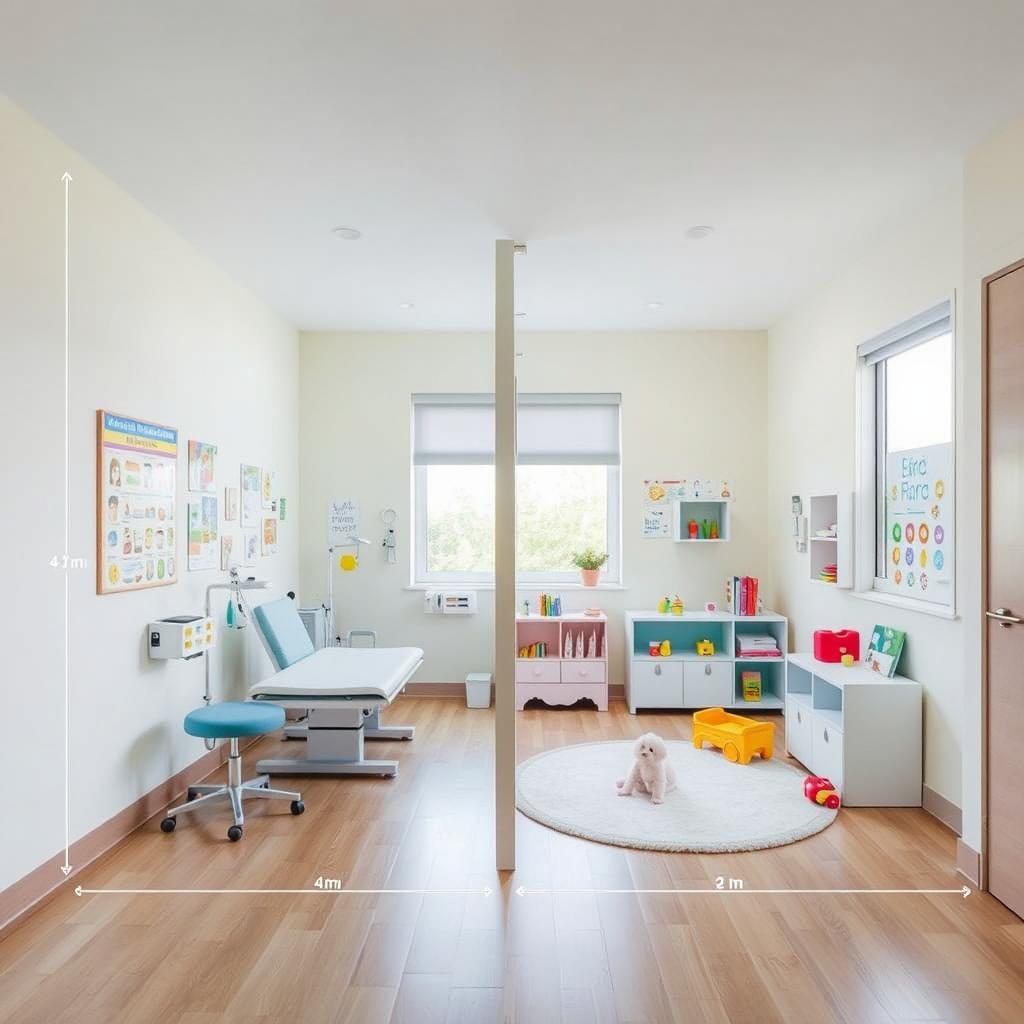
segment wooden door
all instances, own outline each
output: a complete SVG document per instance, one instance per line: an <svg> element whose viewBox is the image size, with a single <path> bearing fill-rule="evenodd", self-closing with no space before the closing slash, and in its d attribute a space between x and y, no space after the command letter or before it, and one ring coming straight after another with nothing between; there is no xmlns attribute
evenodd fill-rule
<svg viewBox="0 0 1024 1024"><path fill-rule="evenodd" d="M986 548L986 671L987 880L989 891L1019 916L1024 915L1024 634L1024 397L1024 260L984 281L984 331L987 355Z"/></svg>

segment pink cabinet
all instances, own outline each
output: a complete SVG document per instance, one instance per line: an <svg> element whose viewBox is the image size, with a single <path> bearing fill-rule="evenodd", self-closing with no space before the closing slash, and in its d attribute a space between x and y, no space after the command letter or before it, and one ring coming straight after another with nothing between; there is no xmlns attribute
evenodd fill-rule
<svg viewBox="0 0 1024 1024"><path fill-rule="evenodd" d="M607 647L607 618L603 615L568 614L559 617L523 616L517 617L516 704L520 711L530 699L538 699L549 705L570 706L582 699L590 700L601 711L608 709ZM582 649L582 657L576 656Z"/></svg>

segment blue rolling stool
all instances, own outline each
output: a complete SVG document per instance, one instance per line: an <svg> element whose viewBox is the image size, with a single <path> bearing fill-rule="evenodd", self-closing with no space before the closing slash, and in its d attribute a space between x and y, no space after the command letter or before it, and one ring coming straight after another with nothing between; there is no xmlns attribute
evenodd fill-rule
<svg viewBox="0 0 1024 1024"><path fill-rule="evenodd" d="M236 701L203 706L189 713L183 721L186 734L202 738L230 739L227 785L196 785L188 789L187 802L169 810L161 823L161 829L166 833L173 832L176 826L176 816L226 798L230 800L235 822L228 830L228 838L232 841L240 840L243 830L243 798L248 797L290 800L292 814L302 814L305 809L300 793L269 788L269 775L261 775L246 781L242 781L242 766L238 743L240 737L256 736L283 728L286 712L279 705Z"/></svg>

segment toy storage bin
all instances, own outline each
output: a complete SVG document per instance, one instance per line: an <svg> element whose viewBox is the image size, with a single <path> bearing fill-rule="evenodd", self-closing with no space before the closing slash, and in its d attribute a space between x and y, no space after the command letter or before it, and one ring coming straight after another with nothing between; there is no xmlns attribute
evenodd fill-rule
<svg viewBox="0 0 1024 1024"><path fill-rule="evenodd" d="M466 678L466 690L467 708L489 708L491 704L491 683L492 677L490 673L469 673Z"/></svg>

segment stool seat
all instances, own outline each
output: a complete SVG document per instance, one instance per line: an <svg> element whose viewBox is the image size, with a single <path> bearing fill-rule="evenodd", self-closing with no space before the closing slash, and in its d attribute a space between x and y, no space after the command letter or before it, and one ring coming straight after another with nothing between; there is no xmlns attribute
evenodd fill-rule
<svg viewBox="0 0 1024 1024"><path fill-rule="evenodd" d="M184 730L189 735L204 738L233 738L265 734L283 727L285 720L285 710L281 706L260 702L233 701L213 704L192 710L184 719Z"/></svg>

